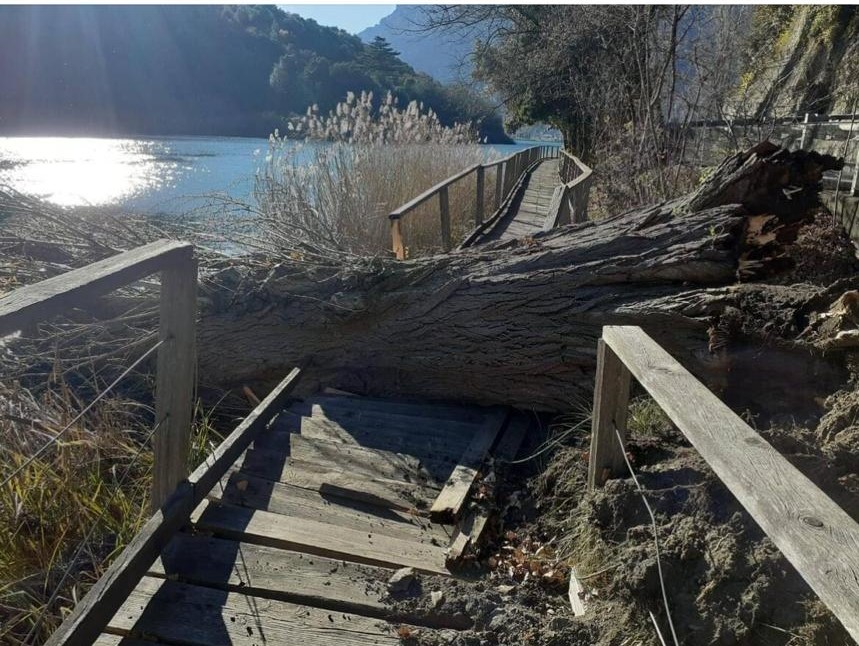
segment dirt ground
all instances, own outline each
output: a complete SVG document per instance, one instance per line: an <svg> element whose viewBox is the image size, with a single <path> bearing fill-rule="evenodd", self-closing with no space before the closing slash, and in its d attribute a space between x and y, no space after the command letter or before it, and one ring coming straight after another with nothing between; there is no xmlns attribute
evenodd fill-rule
<svg viewBox="0 0 859 646"><path fill-rule="evenodd" d="M656 626L667 644L673 644L671 623L679 645L851 645L849 636L699 456L649 398L639 391L630 409L628 456L655 514L662 572L660 578L651 520L632 478L610 480L602 490L587 493L588 412L572 413L565 419L553 419L543 439L534 438L520 455L539 453L534 459L508 466L499 479L498 505L502 513L487 542L465 568L461 581L421 576L420 593L397 602L404 608L471 617L475 624L466 631L421 631L403 634L406 642L423 645L624 646L660 644ZM830 373L791 398L793 409L768 404L773 397L747 397L733 407L789 460L855 517L859 518L859 375L855 350L813 358L834 364ZM822 212L814 223L802 230L791 252L796 267L780 283L808 282L810 293L856 274L851 245ZM784 316L784 304L757 297L725 328L727 352L777 336L779 352L797 352L795 341L814 321L802 315ZM569 568L573 567L584 588L585 616L574 617L568 597ZM749 371L752 364L740 361L732 370ZM754 388L755 379L746 379L743 388ZM663 603L662 580L669 603Z"/></svg>

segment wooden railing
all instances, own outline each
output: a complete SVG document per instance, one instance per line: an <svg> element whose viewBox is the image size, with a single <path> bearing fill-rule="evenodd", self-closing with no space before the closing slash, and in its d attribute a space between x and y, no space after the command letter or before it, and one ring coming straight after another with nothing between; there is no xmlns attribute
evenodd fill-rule
<svg viewBox="0 0 859 646"><path fill-rule="evenodd" d="M195 380L195 344L197 267L193 245L182 242L161 240L16 290L0 298L0 336L31 328L43 320L92 302L97 298L155 273L161 274L159 345L157 349L154 457L152 496L152 508L158 508L181 480L186 477Z"/></svg>
<svg viewBox="0 0 859 646"><path fill-rule="evenodd" d="M593 180L593 170L578 158L562 148L560 152L559 174L562 185L556 189L551 201L543 229L546 231L565 224L585 222L588 218L588 206L590 191Z"/></svg>
<svg viewBox="0 0 859 646"><path fill-rule="evenodd" d="M473 165L437 184L390 213L392 240L392 249L397 259L403 260L407 257L408 241L404 239L402 220L417 207L437 197L438 201L439 232L441 248L445 251L451 250L454 245L451 226L451 217L449 193L451 186L475 174L475 204L473 218L475 230L485 223L486 198L485 191L487 171L493 171L495 188L492 203L496 213L512 193L522 177L535 164L543 159L554 158L557 154L557 146L541 145L521 150L506 157L489 163Z"/></svg>
<svg viewBox="0 0 859 646"><path fill-rule="evenodd" d="M721 401L640 328L607 326L598 345L597 369L589 471L589 487L601 486L608 478L628 473L625 459L626 422L631 378L635 378L665 412L746 510L855 639L859 637L859 525L832 500Z"/></svg>

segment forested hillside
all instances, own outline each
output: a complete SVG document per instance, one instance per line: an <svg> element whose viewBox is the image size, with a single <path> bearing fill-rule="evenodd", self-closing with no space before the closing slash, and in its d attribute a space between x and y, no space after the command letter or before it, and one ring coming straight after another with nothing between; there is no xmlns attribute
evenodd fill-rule
<svg viewBox="0 0 859 646"><path fill-rule="evenodd" d="M452 91L401 61L394 50L383 41L364 45L359 38L269 6L8 6L0 8L0 132L23 134L213 134L266 136L290 114L301 113L314 102L325 112L350 91L374 91L380 98L390 89L403 103L416 99L435 109L444 124L485 117L486 107L460 90ZM486 117L483 132L496 140L504 137L498 118Z"/></svg>

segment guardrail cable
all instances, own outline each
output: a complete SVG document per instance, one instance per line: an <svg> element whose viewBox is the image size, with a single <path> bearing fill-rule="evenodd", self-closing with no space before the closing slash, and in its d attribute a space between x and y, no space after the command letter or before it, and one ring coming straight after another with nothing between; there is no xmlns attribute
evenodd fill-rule
<svg viewBox="0 0 859 646"><path fill-rule="evenodd" d="M66 434L83 416L93 408L95 404L103 398L110 392L127 376L161 346L166 340L160 340L145 352L129 366L109 385L103 390L62 429L31 456L27 459L0 483L0 488L6 485L43 454L50 447L58 442L60 438Z"/></svg>
<svg viewBox="0 0 859 646"><path fill-rule="evenodd" d="M83 550L91 540L95 532L112 506L119 492L123 491L127 480L137 462L150 443L154 434L166 419L166 417L157 422L144 439L123 472L119 479L116 487L101 512L77 547L53 592L44 606L38 618L24 639L24 644L30 644L31 638L35 636L46 614L59 595L76 564Z"/></svg>
<svg viewBox="0 0 859 646"><path fill-rule="evenodd" d="M654 513L646 496L646 494L637 477L630 461L627 455L622 436L616 426L614 426L615 434L621 448L621 452L629 472L638 492L641 497L650 516L652 525L655 549L655 555L660 585L666 616L675 646L679 646L679 642L675 630L670 611L667 593L662 569L661 558L661 554L658 537L658 527Z"/></svg>

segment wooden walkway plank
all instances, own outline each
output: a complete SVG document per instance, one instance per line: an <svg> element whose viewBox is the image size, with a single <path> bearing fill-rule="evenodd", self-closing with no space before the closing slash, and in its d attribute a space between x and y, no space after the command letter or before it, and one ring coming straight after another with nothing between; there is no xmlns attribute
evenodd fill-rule
<svg viewBox="0 0 859 646"><path fill-rule="evenodd" d="M418 542L448 542L452 531L419 516L347 499L255 477L241 472L235 472L226 478L221 487L213 489L211 499L234 505L267 511L291 517L299 521L303 519L313 520L365 532L380 534Z"/></svg>
<svg viewBox="0 0 859 646"><path fill-rule="evenodd" d="M473 425L468 431L457 435L445 433L419 422L418 417L410 430L407 425L400 428L386 425L383 421L375 422L359 419L353 420L341 417L329 418L316 411L312 417L303 417L286 412L279 417L277 431L298 432L305 437L403 453L431 460L440 455L454 455L462 452L479 426Z"/></svg>
<svg viewBox="0 0 859 646"><path fill-rule="evenodd" d="M236 468L246 473L301 488L396 509L406 510L428 508L437 497L440 486L432 484L398 481L347 472L336 466L307 463L291 458L284 459L282 454L255 449L247 452L236 464Z"/></svg>
<svg viewBox="0 0 859 646"><path fill-rule="evenodd" d="M309 520L298 522L279 514L227 505L205 502L192 514L192 520L200 530L213 532L226 538L335 558L384 567L411 567L424 572L436 574L450 574L445 565L444 546L423 544L382 535L354 530Z"/></svg>
<svg viewBox="0 0 859 646"><path fill-rule="evenodd" d="M495 414L488 418L465 451L459 461L430 510L431 517L444 520L458 517L480 468L485 458L495 442L507 415L507 410L497 410Z"/></svg>
<svg viewBox="0 0 859 646"><path fill-rule="evenodd" d="M290 434L290 455L298 460L327 466L347 472L360 474L370 477L380 477L397 481L440 486L449 478L455 467L456 459L446 455L446 461L421 460L413 456L381 450L360 447L307 438L296 434Z"/></svg>
<svg viewBox="0 0 859 646"><path fill-rule="evenodd" d="M417 403L357 396L320 394L307 398L303 402L314 405L330 405L338 408L369 411L381 413L449 420L458 422L479 423L483 421L487 413L486 409L472 406L426 402Z"/></svg>
<svg viewBox="0 0 859 646"><path fill-rule="evenodd" d="M344 612L353 612L369 616L380 617L390 614L382 599L387 593L385 585L393 570L358 564L287 550L211 537L181 533L174 537L150 571L152 575L188 583Z"/></svg>
<svg viewBox="0 0 859 646"><path fill-rule="evenodd" d="M512 200L507 210L492 227L486 230L473 244L479 244L487 242L520 239L532 236L542 231L544 226L555 189L561 184L558 159L548 159L538 164L528 177L516 198Z"/></svg>
<svg viewBox="0 0 859 646"><path fill-rule="evenodd" d="M107 631L115 634L139 636L187 646L258 646L264 644L283 646L375 646L400 644L393 627L376 619L219 590L145 576L109 623Z"/></svg>

